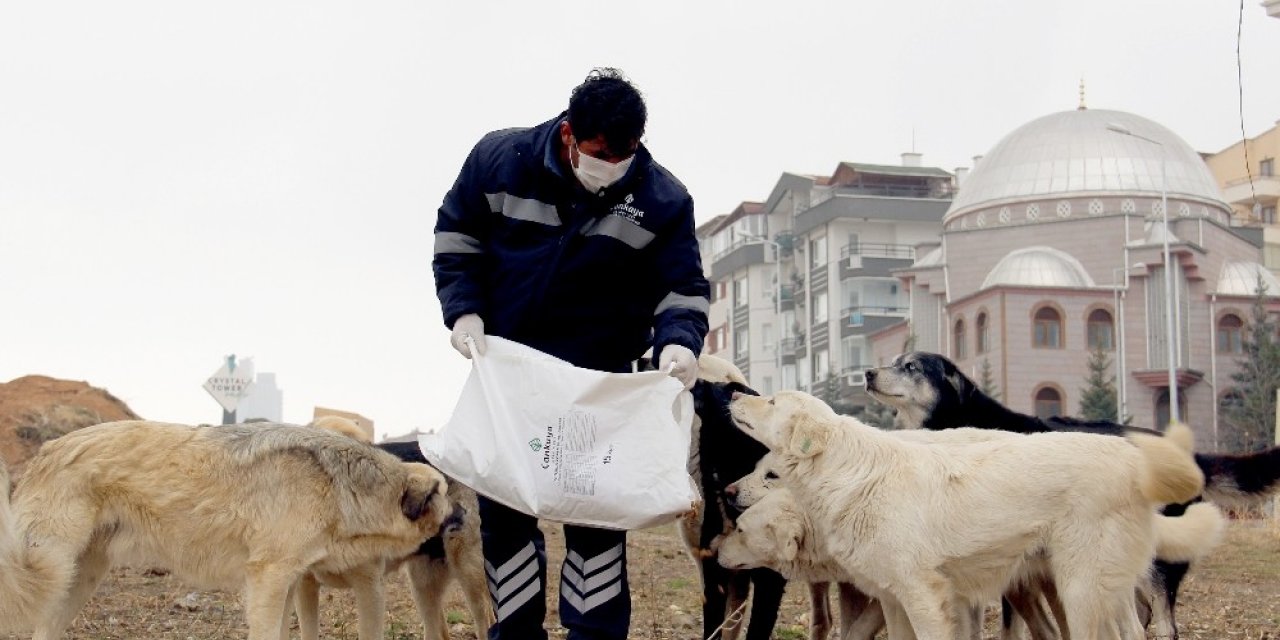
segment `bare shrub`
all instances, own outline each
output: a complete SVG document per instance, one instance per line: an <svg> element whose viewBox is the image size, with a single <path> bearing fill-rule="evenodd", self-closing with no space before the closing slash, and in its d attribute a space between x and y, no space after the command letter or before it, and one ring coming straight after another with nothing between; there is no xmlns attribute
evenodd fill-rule
<svg viewBox="0 0 1280 640"><path fill-rule="evenodd" d="M66 404L55 404L43 408L25 412L19 418L15 433L25 440L38 444L54 439L75 430L102 422L101 416L96 412L81 406Z"/></svg>

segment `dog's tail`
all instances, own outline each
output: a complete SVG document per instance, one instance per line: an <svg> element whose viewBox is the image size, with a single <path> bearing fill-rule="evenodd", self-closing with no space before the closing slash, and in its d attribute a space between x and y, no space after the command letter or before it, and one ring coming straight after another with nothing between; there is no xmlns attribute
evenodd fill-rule
<svg viewBox="0 0 1280 640"><path fill-rule="evenodd" d="M53 604L70 574L67 566L52 560L45 555L45 549L27 546L24 533L11 508L10 493L10 478L7 467L0 460L0 632L22 631L32 628Z"/></svg>
<svg viewBox="0 0 1280 640"><path fill-rule="evenodd" d="M1205 498L1219 504L1234 506L1256 506L1272 495L1280 491L1280 447L1274 447L1263 451L1244 454L1197 454L1194 458L1206 477Z"/></svg>
<svg viewBox="0 0 1280 640"><path fill-rule="evenodd" d="M1128 433L1125 437L1141 451L1145 462L1144 471L1140 479L1140 487L1143 495L1154 504L1166 504L1187 502L1199 495L1204 487L1204 476L1190 452L1193 435L1189 427L1181 423L1172 423L1163 437L1141 433Z"/></svg>
<svg viewBox="0 0 1280 640"><path fill-rule="evenodd" d="M1216 505L1206 502L1200 502L1188 506L1182 516L1172 517L1157 514L1156 521L1157 559L1167 562L1193 562L1204 556L1218 544L1226 524L1226 519Z"/></svg>

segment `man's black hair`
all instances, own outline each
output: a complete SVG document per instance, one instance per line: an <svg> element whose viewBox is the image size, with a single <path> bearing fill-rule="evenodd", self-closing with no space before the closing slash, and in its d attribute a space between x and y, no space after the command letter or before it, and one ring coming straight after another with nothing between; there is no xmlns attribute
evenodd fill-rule
<svg viewBox="0 0 1280 640"><path fill-rule="evenodd" d="M647 111L641 94L618 69L605 67L592 70L583 83L574 88L569 101L568 120L577 140L591 140L603 134L609 154L622 157L632 155L635 145L643 135L647 117Z"/></svg>

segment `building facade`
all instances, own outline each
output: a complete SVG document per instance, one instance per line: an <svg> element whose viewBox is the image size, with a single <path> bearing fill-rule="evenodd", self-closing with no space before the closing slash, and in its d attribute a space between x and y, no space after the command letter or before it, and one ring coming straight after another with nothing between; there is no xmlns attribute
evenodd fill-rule
<svg viewBox="0 0 1280 640"><path fill-rule="evenodd" d="M734 362L757 389L766 394L784 388L801 388L851 409L867 402L861 373L872 363L867 335L906 318L909 300L894 271L915 264L917 245L938 241L942 217L951 202L955 176L941 169L921 166L918 154L904 154L902 166L841 163L830 176L783 174L765 201L744 203L733 212L700 227L706 265L713 292L708 350Z"/></svg>
<svg viewBox="0 0 1280 640"><path fill-rule="evenodd" d="M1214 154L1206 155L1205 161L1223 192L1223 197L1233 208L1235 217L1240 224L1259 228L1264 238L1263 263L1274 272L1280 272L1280 226L1276 211L1280 205L1280 177L1276 165L1280 152L1280 122L1275 126L1251 139L1240 141Z"/></svg>
<svg viewBox="0 0 1280 640"><path fill-rule="evenodd" d="M1260 263L1260 238L1249 239L1232 226L1233 211L1201 156L1167 128L1142 117L1118 111L1080 109L1041 117L1011 132L978 161L962 184L944 217L939 245L919 248L915 263L894 272L909 297L908 320L871 334L871 362L885 364L910 341L919 349L945 353L976 380L984 368L991 372L1001 400L1015 410L1043 415L1077 415L1092 351L1101 350L1110 356L1123 416L1139 427L1162 427L1168 422L1171 343L1180 417L1195 429L1200 446L1213 449L1230 442L1220 430L1218 405L1231 399L1230 376L1239 365L1241 332L1248 321L1258 282L1280 295L1280 284ZM1173 285L1166 297L1164 247L1168 240ZM1174 332L1166 330L1166 312L1173 316ZM1163 225L1166 198L1169 226Z"/></svg>

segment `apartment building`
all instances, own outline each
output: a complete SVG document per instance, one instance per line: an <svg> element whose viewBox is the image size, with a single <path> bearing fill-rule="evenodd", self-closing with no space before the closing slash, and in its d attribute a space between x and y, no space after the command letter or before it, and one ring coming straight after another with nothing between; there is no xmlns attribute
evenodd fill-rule
<svg viewBox="0 0 1280 640"><path fill-rule="evenodd" d="M1216 153L1205 156L1205 161L1222 191L1224 200L1232 206L1234 219L1241 225L1261 227L1264 240L1263 263L1274 272L1280 272L1280 221L1276 214L1280 203L1280 177L1276 165L1280 152L1280 122L1275 126L1253 138L1239 141Z"/></svg>
<svg viewBox="0 0 1280 640"><path fill-rule="evenodd" d="M941 224L955 188L954 176L943 169L921 166L919 154L904 154L901 166L841 162L829 177L783 173L764 202L746 202L725 216L700 228L713 297L710 344L744 371L754 387L767 394L782 388L802 388L852 408L867 403L861 373L871 362L867 335L906 318L910 300L893 271L916 263L916 246L938 240Z"/></svg>

